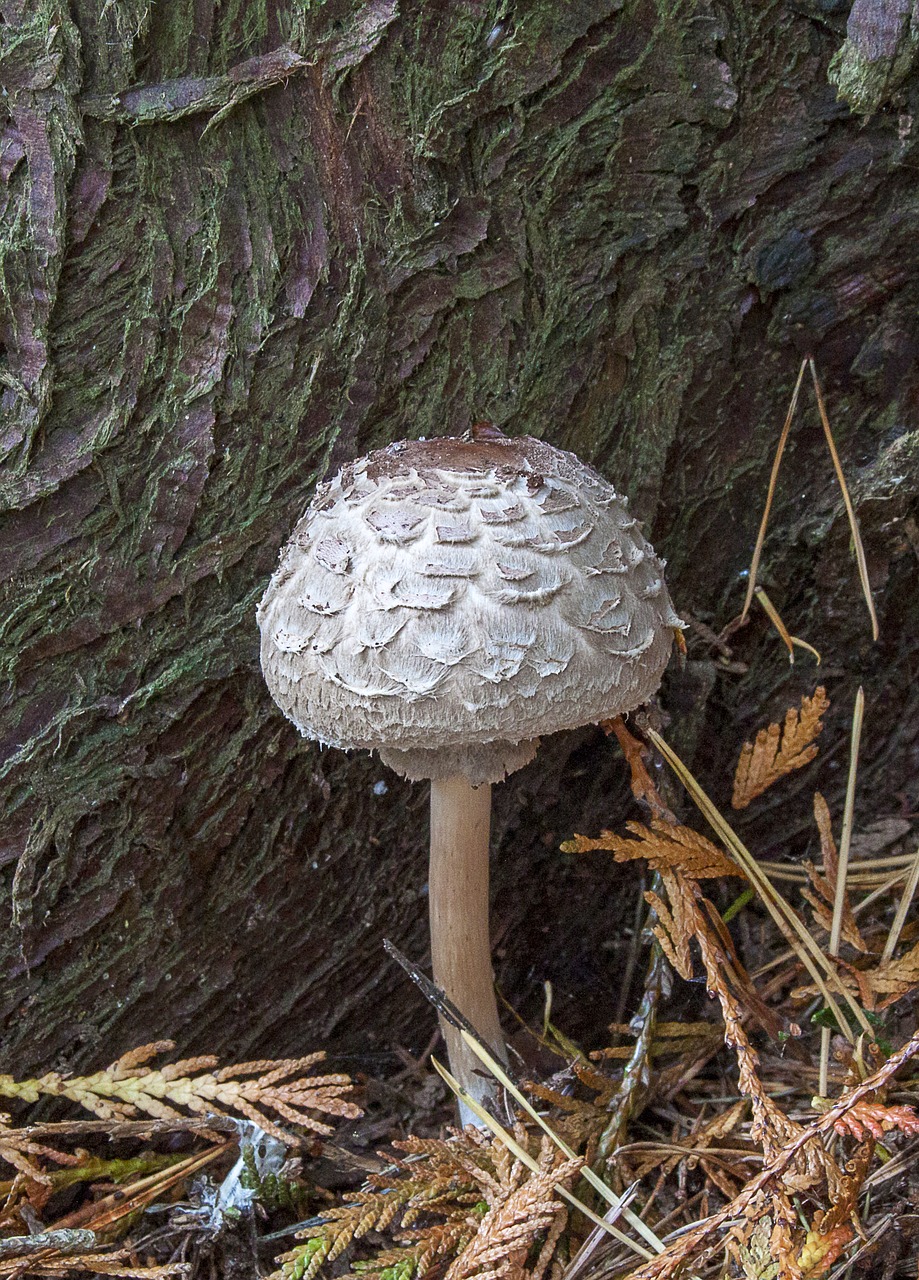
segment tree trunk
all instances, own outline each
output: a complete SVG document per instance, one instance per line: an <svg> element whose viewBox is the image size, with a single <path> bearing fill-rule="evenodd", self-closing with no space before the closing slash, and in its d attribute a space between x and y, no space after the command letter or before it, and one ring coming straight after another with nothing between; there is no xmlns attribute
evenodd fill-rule
<svg viewBox="0 0 919 1280"><path fill-rule="evenodd" d="M866 818L916 807L919 627L915 496L919 474L917 87L908 14L897 0L847 8L829 0L565 0L367 0L169 0L0 0L4 96L0 105L3 575L2 856L6 926L1 935L3 1068L88 1067L155 1036L241 1058L335 1046L382 1072L393 1044L423 1045L435 1021L380 949L383 936L424 957L426 789L401 783L377 762L303 744L273 706L259 677L254 609L282 545L322 474L391 438L459 432L481 418L576 451L631 497L669 567L676 608L718 630L739 608L779 428L802 353L814 351L860 516L881 618L881 643L871 645L838 491L811 399L794 430L764 560L764 582L790 628L823 651L820 673L802 656L794 667L762 615L734 637L730 662L691 631L691 665L665 691L672 736L722 801L741 740L822 680L835 700L826 741L843 743L856 684L869 695L860 798ZM559 840L622 817L622 772L601 734L590 730L546 743L534 764L496 791L496 968L510 997L531 1001L546 976L572 999L554 1015L570 1030L586 1000L599 1024L612 1019L621 961L615 937L635 900L619 869L558 854ZM804 847L810 823L806 791L816 780L833 800L844 776L844 747L749 823L763 853Z"/></svg>

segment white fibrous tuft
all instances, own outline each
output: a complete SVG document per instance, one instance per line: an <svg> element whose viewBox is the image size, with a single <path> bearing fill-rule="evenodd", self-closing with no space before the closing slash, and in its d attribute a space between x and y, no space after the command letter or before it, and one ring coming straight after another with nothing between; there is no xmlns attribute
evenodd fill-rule
<svg viewBox="0 0 919 1280"><path fill-rule="evenodd" d="M337 747L377 749L391 766L411 777L440 777L463 771L473 784L498 780L531 759L540 735L589 723L634 709L657 690L679 622L668 596L661 563L612 487L575 457L530 438L505 438L492 429L485 437L399 443L352 464L321 489L294 532L258 610L263 673L276 702L306 736Z"/></svg>

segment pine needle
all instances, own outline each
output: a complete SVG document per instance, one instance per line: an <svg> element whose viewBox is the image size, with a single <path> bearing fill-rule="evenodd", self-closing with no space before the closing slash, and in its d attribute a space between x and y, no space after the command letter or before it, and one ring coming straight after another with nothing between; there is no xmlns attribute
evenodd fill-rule
<svg viewBox="0 0 919 1280"><path fill-rule="evenodd" d="M851 734L850 759L838 860L832 931L830 937L830 953L834 956L838 955L843 913L846 897L846 883L854 816L854 805L859 751L864 715L864 690L860 685L856 695Z"/></svg>
<svg viewBox="0 0 919 1280"><path fill-rule="evenodd" d="M855 511L846 482L830 425L822 391L813 357L805 357L801 364L774 458L765 505L749 570L747 590L741 614L727 630L734 630L746 621L757 589L757 576L782 459L797 405L805 368L810 368L822 426L849 522L861 586L870 617L873 641L879 639L879 625L868 574L866 558ZM810 649L804 642L796 642L791 636L785 642L798 643Z"/></svg>
<svg viewBox="0 0 919 1280"><path fill-rule="evenodd" d="M892 854L883 857L859 859L852 864L857 870L850 871L849 884L869 888L877 887L883 890L902 881L907 875L914 860L915 854ZM804 884L811 873L797 865L762 859L758 864L772 879ZM826 866L818 866L814 869L821 874L826 871Z"/></svg>
<svg viewBox="0 0 919 1280"><path fill-rule="evenodd" d="M815 740L823 728L822 717L830 705L824 688L820 685L811 697L803 696L800 711L792 707L787 713L782 728L776 722L758 732L754 743L744 743L734 775L732 806L735 810L742 810L777 781L789 773L802 767L816 757L818 751Z"/></svg>
<svg viewBox="0 0 919 1280"><path fill-rule="evenodd" d="M810 368L822 425L842 495L849 522L862 590L870 616L873 640L877 641L879 637L879 625L868 575L866 558L857 520L830 426L822 392L813 357L809 357L808 361Z"/></svg>
<svg viewBox="0 0 919 1280"><path fill-rule="evenodd" d="M814 816L819 830L825 875L821 873L812 863L805 863L813 888L802 888L802 895L811 905L816 921L831 935L833 927L833 913L837 895L839 858L832 832L832 822L829 809L823 796L817 791L814 796ZM866 955L870 949L860 932L846 891L843 898L841 939ZM847 875L847 887L852 885L852 875Z"/></svg>

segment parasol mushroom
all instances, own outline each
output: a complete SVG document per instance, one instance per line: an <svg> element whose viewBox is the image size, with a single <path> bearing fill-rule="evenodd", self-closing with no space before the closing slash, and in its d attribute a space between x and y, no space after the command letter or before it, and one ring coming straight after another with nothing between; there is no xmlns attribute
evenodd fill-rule
<svg viewBox="0 0 919 1280"><path fill-rule="evenodd" d="M488 926L488 863L491 786L533 759L540 736L632 711L656 691L679 624L664 583L663 566L611 485L573 455L529 437L510 438L484 423L463 436L396 443L347 465L318 491L292 536L259 607L262 670L274 700L305 736L336 747L378 750L382 761L410 780L431 779L430 925L434 978L500 1060L507 1061L494 994ZM487 1105L494 1092L456 1030L443 1027L452 1071L472 1096Z"/></svg>

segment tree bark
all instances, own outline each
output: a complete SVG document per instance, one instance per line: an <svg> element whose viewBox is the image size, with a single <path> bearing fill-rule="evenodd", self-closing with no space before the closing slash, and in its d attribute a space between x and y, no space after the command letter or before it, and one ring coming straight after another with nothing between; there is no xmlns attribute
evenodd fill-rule
<svg viewBox="0 0 919 1280"><path fill-rule="evenodd" d="M669 567L676 608L717 630L738 610L778 433L802 352L815 353L862 524L883 630L872 647L852 563L845 517L812 403L794 429L763 564L766 586L790 628L822 650L821 672L800 657L793 668L761 615L733 639L730 660L692 631L691 665L664 692L674 739L722 800L740 741L822 679L834 700L826 741L842 742L856 684L869 694L860 794L866 818L917 808L919 471L917 92L908 15L900 0L857 6L847 38L845 3L664 0L441 0L169 0L1 0L0 289L3 608L0 773L5 925L0 935L4 1069L85 1068L155 1036L241 1058L335 1046L384 1072L394 1042L423 1045L433 1021L380 950L384 934L417 958L425 953L425 799L376 763L300 743L261 685L254 608L285 540L320 477L349 458L394 438L461 431L480 418L579 452L631 498ZM620 772L599 732L546 743L534 764L495 792L497 977L513 999L531 999L545 976L574 998L553 1015L570 1029L585 1002L601 1026L617 997L619 915L635 901L618 868L565 862L556 845L572 831L616 823ZM747 822L762 851L800 850L810 837L807 787L838 797L845 758L835 753Z"/></svg>

